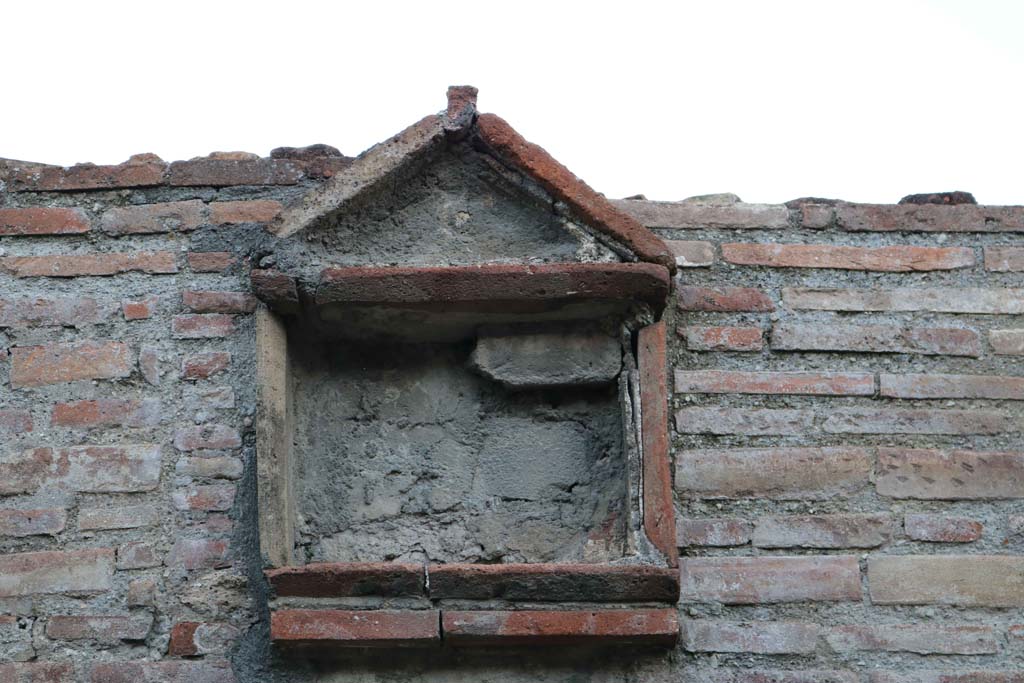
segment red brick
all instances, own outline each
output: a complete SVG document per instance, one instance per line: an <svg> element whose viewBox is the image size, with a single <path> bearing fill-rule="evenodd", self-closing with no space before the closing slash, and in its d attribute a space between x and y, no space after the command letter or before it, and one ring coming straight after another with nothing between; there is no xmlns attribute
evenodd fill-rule
<svg viewBox="0 0 1024 683"><path fill-rule="evenodd" d="M874 375L869 373L803 372L751 372L706 370L694 371L675 370L675 392L680 393L712 393L769 394L773 395L786 394L833 396L851 395L869 396L875 393Z"/></svg>
<svg viewBox="0 0 1024 683"><path fill-rule="evenodd" d="M173 500L176 509L186 511L190 510L213 511L226 511L230 509L233 503L235 494L235 486L228 484L221 484L217 485L205 485L197 486L187 489L174 491Z"/></svg>
<svg viewBox="0 0 1024 683"><path fill-rule="evenodd" d="M818 268L894 272L909 272L956 269L970 267L975 264L974 252L971 248L955 247L949 248L902 246L895 246L872 248L831 245L726 243L721 246L723 260L739 265L798 268Z"/></svg>
<svg viewBox="0 0 1024 683"><path fill-rule="evenodd" d="M687 286L680 286L677 292L677 300L679 309L685 311L732 312L761 312L774 311L775 307L771 300L765 293L758 289L742 287L728 287L714 288Z"/></svg>
<svg viewBox="0 0 1024 683"><path fill-rule="evenodd" d="M697 602L718 602L726 604L749 604L815 601L861 601L860 572L857 557L833 555L792 557L767 556L751 557L681 558L682 600Z"/></svg>
<svg viewBox="0 0 1024 683"><path fill-rule="evenodd" d="M255 310L257 303L256 298L249 294L241 292L219 291L185 291L182 295L184 305L190 310L196 313L250 313Z"/></svg>
<svg viewBox="0 0 1024 683"><path fill-rule="evenodd" d="M203 352L184 359L182 366L182 375L184 379L192 380L199 379L206 379L227 369L231 361L231 356L229 352L217 351L219 352Z"/></svg>
<svg viewBox="0 0 1024 683"><path fill-rule="evenodd" d="M783 304L792 309L845 311L914 311L989 314L1024 314L1024 289L994 288L989 289L979 288L928 287L912 288L895 287L886 289L838 289L784 288L782 292Z"/></svg>
<svg viewBox="0 0 1024 683"><path fill-rule="evenodd" d="M172 656L190 657L214 654L225 654L239 637L241 633L236 628L227 623L205 622L179 622L172 627L168 649L168 654Z"/></svg>
<svg viewBox="0 0 1024 683"><path fill-rule="evenodd" d="M237 430L225 425L208 424L181 428L175 433L174 445L177 450L185 452L200 450L223 450L241 447L241 438Z"/></svg>
<svg viewBox="0 0 1024 683"><path fill-rule="evenodd" d="M141 272L151 274L168 274L178 272L175 255L171 252L137 252L133 253L119 253L5 257L0 257L0 271L8 273L16 277L59 277L107 276L131 272Z"/></svg>
<svg viewBox="0 0 1024 683"><path fill-rule="evenodd" d="M16 173L11 179L11 188L17 191L63 191L92 190L155 186L163 184L166 164L160 161L145 160L140 162L131 161L117 165L80 164L69 167L49 166L23 170Z"/></svg>
<svg viewBox="0 0 1024 683"><path fill-rule="evenodd" d="M674 505L672 491L672 478L669 448L668 406L669 402L666 338L666 325L663 321L643 328L638 333L638 367L640 374L643 496L642 502L644 531L648 539L667 558L669 566L677 566L678 554L675 538Z"/></svg>
<svg viewBox="0 0 1024 683"><path fill-rule="evenodd" d="M1005 413L982 410L919 410L887 409L833 409L822 427L826 433L849 434L998 434L1016 430L1013 421Z"/></svg>
<svg viewBox="0 0 1024 683"><path fill-rule="evenodd" d="M57 640L95 640L109 643L123 640L136 641L145 639L149 634L153 620L152 615L146 614L120 615L54 616L49 618L46 628L46 637Z"/></svg>
<svg viewBox="0 0 1024 683"><path fill-rule="evenodd" d="M66 511L61 508L52 508L48 509L19 510L11 509L0 509L0 537L23 537L39 535L53 535L63 531L66 525Z"/></svg>
<svg viewBox="0 0 1024 683"><path fill-rule="evenodd" d="M544 611L530 610L508 611L443 611L441 628L445 643L455 646L512 646L533 645L538 646L616 643L628 643L672 646L677 641L679 629L677 613L674 609L629 609L582 611Z"/></svg>
<svg viewBox="0 0 1024 683"><path fill-rule="evenodd" d="M789 209L785 206L747 203L717 204L686 201L674 202L639 200L614 200L613 204L649 228L666 229L784 229L790 227Z"/></svg>
<svg viewBox="0 0 1024 683"><path fill-rule="evenodd" d="M899 556L875 556L868 559L868 582L872 602L876 604L936 604L966 607L1024 607L1024 557L1004 555L946 555L926 556L903 555Z"/></svg>
<svg viewBox="0 0 1024 683"><path fill-rule="evenodd" d="M72 593L98 593L110 590L114 566L114 550L109 548L84 550L32 552L0 555L0 598L24 596L39 594Z"/></svg>
<svg viewBox="0 0 1024 683"><path fill-rule="evenodd" d="M869 683L1024 683L1024 672L1015 671L979 670L965 670L961 667L955 670L915 670L911 672L889 672L877 671L870 673L868 679Z"/></svg>
<svg viewBox="0 0 1024 683"><path fill-rule="evenodd" d="M255 295L272 309L282 313L291 314L299 312L300 306L298 284L295 278L273 270L255 269L250 272L250 288Z"/></svg>
<svg viewBox="0 0 1024 683"><path fill-rule="evenodd" d="M216 568L229 566L228 555L229 548L227 540L215 539L197 539L179 538L172 547L166 559L166 564L171 567L180 567L189 570Z"/></svg>
<svg viewBox="0 0 1024 683"><path fill-rule="evenodd" d="M710 242L702 241L689 241L667 240L665 244L673 255L677 266L686 268L711 266L715 261L714 245Z"/></svg>
<svg viewBox="0 0 1024 683"><path fill-rule="evenodd" d="M280 202L267 200L250 200L246 201L232 201L214 202L210 204L211 223L218 224L263 223L273 221L281 212L283 207Z"/></svg>
<svg viewBox="0 0 1024 683"><path fill-rule="evenodd" d="M19 409L0 409L0 435L16 435L32 431L33 427L33 423L31 415L27 410Z"/></svg>
<svg viewBox="0 0 1024 683"><path fill-rule="evenodd" d="M995 354L1000 355L1024 355L1024 329L1009 329L1005 330L989 330L989 341Z"/></svg>
<svg viewBox="0 0 1024 683"><path fill-rule="evenodd" d="M1006 452L924 449L898 449L884 448L878 450L878 461L875 482L880 495L898 498L953 500L1024 498L1024 452Z"/></svg>
<svg viewBox="0 0 1024 683"><path fill-rule="evenodd" d="M235 331L234 319L232 315L218 314L191 314L175 316L172 321L172 334L174 338L185 339L220 338L229 336Z"/></svg>
<svg viewBox="0 0 1024 683"><path fill-rule="evenodd" d="M837 224L840 229L851 231L903 231L926 232L1017 232L1024 231L1024 211L1020 207L1002 206L957 205L953 206L930 204L918 205L910 204L888 205L858 204L840 204L835 207Z"/></svg>
<svg viewBox="0 0 1024 683"><path fill-rule="evenodd" d="M983 375L911 374L901 375L882 373L880 377L880 395L889 397L909 399L931 399L954 398L1024 400L1024 377L989 376Z"/></svg>
<svg viewBox="0 0 1024 683"><path fill-rule="evenodd" d="M773 326L771 337L771 347L776 350L837 351L863 353L902 353L934 355L981 356L981 344L979 334L974 330L958 328L930 328L845 324L812 324L778 323Z"/></svg>
<svg viewBox="0 0 1024 683"><path fill-rule="evenodd" d="M22 663L0 663L0 681L7 683L76 683L75 671L72 664L64 662L26 662Z"/></svg>
<svg viewBox="0 0 1024 683"><path fill-rule="evenodd" d="M812 654L816 648L820 627L811 623L757 621L741 622L701 619L682 621L682 633L683 649L690 652L714 652L772 654Z"/></svg>
<svg viewBox="0 0 1024 683"><path fill-rule="evenodd" d="M235 404L235 395L233 389L226 385L208 385L204 383L184 386L183 399L189 404L198 408L217 409L233 408Z"/></svg>
<svg viewBox="0 0 1024 683"><path fill-rule="evenodd" d="M99 304L95 299L83 297L67 297L56 299L40 298L5 300L0 300L0 327L27 327L46 326L79 327L106 321L114 309L108 304Z"/></svg>
<svg viewBox="0 0 1024 683"><path fill-rule="evenodd" d="M209 186L220 187L238 185L294 185L304 178L304 174L301 166L292 161L275 159L230 159L205 157L186 161L173 162L170 166L169 184L173 186Z"/></svg>
<svg viewBox="0 0 1024 683"><path fill-rule="evenodd" d="M372 563L345 562L341 563L317 563L296 567L287 567L266 571L266 577L277 595L302 597L415 596L425 596L425 569L422 565L386 562Z"/></svg>
<svg viewBox="0 0 1024 683"><path fill-rule="evenodd" d="M753 526L749 521L732 518L719 518L715 519L679 519L677 523L677 542L680 547L698 546L723 547L744 545L750 542Z"/></svg>
<svg viewBox="0 0 1024 683"><path fill-rule="evenodd" d="M760 351L763 346L763 334L760 327L742 327L712 326L710 327L692 327L678 328L678 333L686 339L687 349L701 351L734 351L741 352Z"/></svg>
<svg viewBox="0 0 1024 683"><path fill-rule="evenodd" d="M27 451L13 457L5 455L0 458L0 496L16 495L35 492L43 482L53 463L53 449L41 448Z"/></svg>
<svg viewBox="0 0 1024 683"><path fill-rule="evenodd" d="M83 380L124 378L131 374L133 365L128 346L120 342L87 341L73 344L55 344L44 346L16 347L11 349L11 383L14 388L32 387Z"/></svg>
<svg viewBox="0 0 1024 683"><path fill-rule="evenodd" d="M152 662L133 662L99 663L93 664L90 673L89 683L238 683L228 661L206 659L201 661L175 660Z"/></svg>
<svg viewBox="0 0 1024 683"><path fill-rule="evenodd" d="M231 268L237 261L230 252L188 252L187 259L189 266L193 272L224 272Z"/></svg>
<svg viewBox="0 0 1024 683"><path fill-rule="evenodd" d="M237 479L241 477L243 466L240 458L227 456L215 456L211 457L185 457L178 460L174 472L180 476L202 478L218 478Z"/></svg>
<svg viewBox="0 0 1024 683"><path fill-rule="evenodd" d="M810 203L805 203L800 206L801 219L800 223L802 227L813 229L822 229L831 227L834 221L835 213L833 206Z"/></svg>
<svg viewBox="0 0 1024 683"><path fill-rule="evenodd" d="M153 505L129 505L120 507L106 508L79 508L78 523L79 530L100 530L136 528L155 525L157 521L158 512Z"/></svg>
<svg viewBox="0 0 1024 683"><path fill-rule="evenodd" d="M157 601L156 597L157 585L156 581L150 578L134 579L129 582L126 600L127 606L145 606L150 607L155 606Z"/></svg>
<svg viewBox="0 0 1024 683"><path fill-rule="evenodd" d="M910 652L925 655L935 654L966 655L995 654L999 651L991 626L934 626L926 624L876 624L838 626L829 630L826 639L831 649L836 652L878 651L891 652Z"/></svg>
<svg viewBox="0 0 1024 683"><path fill-rule="evenodd" d="M16 486L20 483L25 492L32 492L45 481L79 492L140 492L154 489L160 481L160 445L122 445L118 446L74 446L59 448L38 448L25 451L15 460L11 461L11 474Z"/></svg>
<svg viewBox="0 0 1024 683"><path fill-rule="evenodd" d="M126 300L122 301L122 310L124 319L129 321L147 319L152 317L159 300L155 297L147 297L146 299L138 300Z"/></svg>
<svg viewBox="0 0 1024 683"><path fill-rule="evenodd" d="M72 208L0 208L0 236L41 235L62 235L86 233L90 230L90 221L82 209Z"/></svg>
<svg viewBox="0 0 1024 683"><path fill-rule="evenodd" d="M321 271L315 297L317 305L369 306L385 304L390 305L439 306L449 311L453 305L463 310L491 311L496 304L502 306L504 311L516 313L550 311L552 307L599 301L633 301L649 303L658 314L664 306L671 284L669 269L650 263L558 263L534 265L518 264L436 267L358 267L328 268Z"/></svg>
<svg viewBox="0 0 1024 683"><path fill-rule="evenodd" d="M721 435L732 434L752 436L759 435L787 435L808 433L813 431L816 414L813 410L797 409L767 409L704 407L693 407L680 409L675 415L676 431L685 434L714 434Z"/></svg>
<svg viewBox="0 0 1024 683"><path fill-rule="evenodd" d="M140 372L147 383L153 386L158 386L160 381L161 371L159 366L160 360L159 349L155 347L147 345L143 345L140 349L138 361Z"/></svg>
<svg viewBox="0 0 1024 683"><path fill-rule="evenodd" d="M113 235L165 233L172 232L186 232L194 230L205 223L205 205L199 200L184 201L138 205L114 208L105 212L101 220L101 227L107 233Z"/></svg>
<svg viewBox="0 0 1024 683"><path fill-rule="evenodd" d="M678 599L678 572L674 569L640 565L628 566L588 564L448 564L444 565L429 565L427 570L429 594L432 599L491 599L568 602L573 601L610 602L661 601L675 603Z"/></svg>
<svg viewBox="0 0 1024 683"><path fill-rule="evenodd" d="M1024 248L1016 247L986 247L984 251L985 262L985 266L988 271L1003 272L1020 272L1024 271Z"/></svg>
<svg viewBox="0 0 1024 683"><path fill-rule="evenodd" d="M117 553L116 566L118 570L125 570L149 568L160 566L161 560L157 551L151 544L143 542L132 542L118 546Z"/></svg>
<svg viewBox="0 0 1024 683"><path fill-rule="evenodd" d="M771 548L801 547L822 549L845 548L868 548L880 546L889 540L892 535L893 520L887 514L837 514L833 515L813 515L758 517L753 535L753 543L756 547Z"/></svg>
<svg viewBox="0 0 1024 683"><path fill-rule="evenodd" d="M983 527L982 523L973 519L949 516L942 514L906 514L904 522L904 526L907 537L913 540L932 542L963 543L972 542L981 538Z"/></svg>
<svg viewBox="0 0 1024 683"><path fill-rule="evenodd" d="M1007 631L1008 638L1014 641L1024 641L1024 625L1012 625Z"/></svg>
<svg viewBox="0 0 1024 683"><path fill-rule="evenodd" d="M301 645L315 645L337 647L381 647L434 646L440 642L440 616L437 610L382 610L360 611L338 610L298 610L290 609L271 612L271 638L278 646Z"/></svg>
<svg viewBox="0 0 1024 683"><path fill-rule="evenodd" d="M710 683L862 683L857 673L847 671L819 670L813 669L789 670L739 669L719 667L699 671L699 681ZM657 683L655 678L651 683Z"/></svg>
<svg viewBox="0 0 1024 683"><path fill-rule="evenodd" d="M159 424L163 415L161 402L157 399L133 400L107 399L97 399L55 404L51 418L51 424L55 426L72 427L123 426L135 427L154 426Z"/></svg>

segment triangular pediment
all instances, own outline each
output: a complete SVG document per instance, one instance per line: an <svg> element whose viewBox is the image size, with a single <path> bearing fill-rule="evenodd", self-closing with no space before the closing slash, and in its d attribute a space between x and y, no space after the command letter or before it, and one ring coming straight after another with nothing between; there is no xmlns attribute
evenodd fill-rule
<svg viewBox="0 0 1024 683"><path fill-rule="evenodd" d="M369 149L328 182L305 195L282 214L272 231L283 241L275 248L278 267L302 277L324 267L369 266L408 266L439 267L484 264L601 263L647 261L673 269L674 262L661 240L617 209L536 146L525 141L497 116L475 113L475 89L463 87L449 90L449 111L423 119L392 138Z"/></svg>

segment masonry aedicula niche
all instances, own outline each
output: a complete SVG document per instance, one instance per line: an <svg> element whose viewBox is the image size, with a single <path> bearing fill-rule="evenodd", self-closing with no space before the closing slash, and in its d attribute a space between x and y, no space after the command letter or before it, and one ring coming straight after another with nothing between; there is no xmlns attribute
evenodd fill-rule
<svg viewBox="0 0 1024 683"><path fill-rule="evenodd" d="M430 115L370 151L286 210L270 228L273 237L252 276L252 290L267 307L258 313L259 412L257 445L261 549L271 587L272 639L280 647L307 652L347 646L368 647L604 642L674 644L677 634L678 577L668 455L665 331L661 318L675 261L659 238L617 209L495 115L476 113L474 87L452 87L447 112Z"/></svg>

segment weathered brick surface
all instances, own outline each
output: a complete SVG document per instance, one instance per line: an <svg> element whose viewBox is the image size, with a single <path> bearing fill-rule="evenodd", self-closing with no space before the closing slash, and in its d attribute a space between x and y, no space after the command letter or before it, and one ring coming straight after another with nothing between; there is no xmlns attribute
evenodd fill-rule
<svg viewBox="0 0 1024 683"><path fill-rule="evenodd" d="M6 663L0 662L0 679L8 683L77 683L73 665L66 662L38 662Z"/></svg>
<svg viewBox="0 0 1024 683"><path fill-rule="evenodd" d="M300 181L304 175L300 166L293 161L278 159L232 159L200 158L195 160L173 162L169 167L168 183L173 186L206 186L221 187L235 185L293 185Z"/></svg>
<svg viewBox="0 0 1024 683"><path fill-rule="evenodd" d="M80 530L128 529L151 526L157 523L158 513L155 507L151 505L129 505L122 507L80 509L78 515L78 525Z"/></svg>
<svg viewBox="0 0 1024 683"><path fill-rule="evenodd" d="M196 313L250 313L256 308L257 300L251 295L241 292L217 291L190 291L183 292L182 297L183 304L190 310Z"/></svg>
<svg viewBox="0 0 1024 683"><path fill-rule="evenodd" d="M1024 248L1018 247L986 247L984 252L985 266L987 270L998 272L1019 272L1024 271Z"/></svg>
<svg viewBox="0 0 1024 683"><path fill-rule="evenodd" d="M183 510L225 511L230 509L234 500L235 490L234 485L221 485L202 485L175 491L172 498L176 509Z"/></svg>
<svg viewBox="0 0 1024 683"><path fill-rule="evenodd" d="M113 311L113 307L89 297L63 297L61 298L22 298L6 300L0 300L0 327L11 327L15 328L45 326L78 327L106 321Z"/></svg>
<svg viewBox="0 0 1024 683"><path fill-rule="evenodd" d="M968 268L975 264L974 251L968 248L955 247L951 248L901 246L872 248L826 245L728 243L722 245L722 258L727 262L739 265L796 268L822 268L892 272L908 272Z"/></svg>
<svg viewBox="0 0 1024 683"><path fill-rule="evenodd" d="M768 548L780 548L799 547L828 549L833 548L869 548L881 546L892 537L893 519L887 514L837 514L833 515L806 515L763 517L757 519L752 538L754 546Z"/></svg>
<svg viewBox="0 0 1024 683"><path fill-rule="evenodd" d="M946 670L916 670L908 672L872 672L868 678L869 683L1024 683L1024 673L1013 670L1000 671L996 670L968 669L959 668Z"/></svg>
<svg viewBox="0 0 1024 683"><path fill-rule="evenodd" d="M910 652L925 655L937 654L960 655L995 654L999 649L993 628L989 626L966 625L960 626L936 626L912 623L908 624L851 625L834 627L827 632L826 639L830 648L837 652L878 651L889 652Z"/></svg>
<svg viewBox="0 0 1024 683"><path fill-rule="evenodd" d="M824 499L859 490L868 484L874 456L865 448L781 448L681 451L676 456L676 487L681 496L704 498L729 498L762 497L777 499Z"/></svg>
<svg viewBox="0 0 1024 683"><path fill-rule="evenodd" d="M1024 377L973 375L919 374L897 375L882 373L879 378L881 396L911 399L939 399L948 398L1024 400Z"/></svg>
<svg viewBox="0 0 1024 683"><path fill-rule="evenodd" d="M904 522L904 527L907 537L913 540L932 542L961 543L973 542L981 538L983 531L983 523L973 519L936 514L906 514Z"/></svg>
<svg viewBox="0 0 1024 683"><path fill-rule="evenodd" d="M51 424L55 426L72 427L123 426L135 427L155 426L160 423L163 415L161 402L156 399L134 400L108 399L97 399L59 403L54 406L51 416Z"/></svg>
<svg viewBox="0 0 1024 683"><path fill-rule="evenodd" d="M779 323L772 327L770 344L773 350L835 351L858 353L901 353L931 355L981 356L982 350L979 333L971 329L955 328L908 327L890 325L820 324Z"/></svg>
<svg viewBox="0 0 1024 683"><path fill-rule="evenodd" d="M156 297L146 297L148 298L137 300L126 300L122 301L122 313L125 320L142 320L151 318L155 311L159 301Z"/></svg>
<svg viewBox="0 0 1024 683"><path fill-rule="evenodd" d="M66 278L93 276L110 276L124 273L137 272L152 274L169 274L178 272L175 253L164 251L158 252L114 253L94 254L5 257L0 257L0 271L20 278L43 277Z"/></svg>
<svg viewBox="0 0 1024 683"><path fill-rule="evenodd" d="M763 333L760 327L741 327L719 326L704 327L692 326L678 329L679 334L685 338L687 347L691 350L702 351L730 351L745 352L760 351L763 346Z"/></svg>
<svg viewBox="0 0 1024 683"><path fill-rule="evenodd" d="M682 600L694 602L720 602L726 604L746 604L818 601L859 601L861 597L860 573L857 558L853 556L815 556L793 557L764 556L760 557L699 557L680 558Z"/></svg>
<svg viewBox="0 0 1024 683"><path fill-rule="evenodd" d="M677 289L677 297L678 307L684 311L751 312L762 312L771 311L775 308L773 302L763 291L753 288L733 287L711 288L691 286L682 286Z"/></svg>
<svg viewBox="0 0 1024 683"><path fill-rule="evenodd" d="M686 620L682 623L682 647L689 652L720 652L770 654L810 654L816 649L820 627L813 623L756 621L748 622L735 622L704 619Z"/></svg>
<svg viewBox="0 0 1024 683"><path fill-rule="evenodd" d="M50 509L14 510L6 510L0 509L0 537L21 537L57 534L65 528L67 518L66 511L60 507Z"/></svg>
<svg viewBox="0 0 1024 683"><path fill-rule="evenodd" d="M855 395L873 395L875 391L874 375L867 373L763 372L716 371L712 370L696 371L675 370L675 391L681 393L797 394L832 396Z"/></svg>
<svg viewBox="0 0 1024 683"><path fill-rule="evenodd" d="M202 352L185 358L182 363L182 378L191 380L208 378L226 370L231 362L231 353L222 351Z"/></svg>
<svg viewBox="0 0 1024 683"><path fill-rule="evenodd" d="M942 410L873 408L869 409L842 409L833 411L823 424L824 431L839 434L904 434L993 435L1015 430L1014 421L1009 415L1003 412L988 410Z"/></svg>
<svg viewBox="0 0 1024 683"><path fill-rule="evenodd" d="M159 482L161 457L159 445L123 445L119 446L74 446L58 448L44 447L26 450L8 458L6 463L0 462L0 472L6 474L6 488L0 483L0 491L8 494L33 492L41 486L54 486L67 488L74 491L96 493L109 492L138 492L152 490Z"/></svg>
<svg viewBox="0 0 1024 683"><path fill-rule="evenodd" d="M175 433L174 445L177 450L186 452L198 450L218 450L238 448L241 444L241 438L237 430L226 425L208 424L181 428Z"/></svg>
<svg viewBox="0 0 1024 683"><path fill-rule="evenodd" d="M89 683L236 683L237 680L227 660L177 661L171 660L156 662L128 662L100 663L91 665Z"/></svg>
<svg viewBox="0 0 1024 683"><path fill-rule="evenodd" d="M103 214L100 223L102 229L107 233L113 235L144 234L193 231L205 222L206 209L202 201L196 200L183 201L149 204L112 208Z"/></svg>
<svg viewBox="0 0 1024 683"><path fill-rule="evenodd" d="M436 610L380 610L364 611L322 610L278 610L271 615L271 637L278 646L309 645L367 647L428 646L440 641L440 616Z"/></svg>
<svg viewBox="0 0 1024 683"><path fill-rule="evenodd" d="M870 556L868 563L868 582L871 600L877 604L935 604L971 607L1024 607L1024 557L1003 555L912 555L908 556Z"/></svg>
<svg viewBox="0 0 1024 683"><path fill-rule="evenodd" d="M69 167L44 167L36 169L29 168L16 173L11 179L11 188L16 191L61 191L94 190L155 186L163 183L167 165L158 161L138 161L131 161L117 165L80 164Z"/></svg>
<svg viewBox="0 0 1024 683"><path fill-rule="evenodd" d="M814 411L802 409L752 409L709 407L682 408L675 415L676 430L681 433L694 434L711 434L722 435L731 434L751 436L764 435L789 435L807 433L813 428L816 418Z"/></svg>
<svg viewBox="0 0 1024 683"><path fill-rule="evenodd" d="M231 268L238 260L229 252L189 252L186 256L189 267L193 272L224 272Z"/></svg>
<svg viewBox="0 0 1024 683"><path fill-rule="evenodd" d="M783 205L741 203L724 205L692 202L670 202L635 200L621 200L613 202L616 207L632 216L649 228L697 229L702 228L746 229L784 229L790 226L789 210Z"/></svg>
<svg viewBox="0 0 1024 683"><path fill-rule="evenodd" d="M1009 207L966 205L947 206L930 204L918 205L911 204L889 205L857 204L840 204L835 208L837 225L842 229L852 231L906 231L929 232L1024 232L1024 211L1019 207Z"/></svg>
<svg viewBox="0 0 1024 683"><path fill-rule="evenodd" d="M794 287L787 287L782 289L782 298L784 306L794 309L847 311L910 311L987 314L1024 314L1024 289L1012 288L987 288L899 287L888 289L814 289Z"/></svg>
<svg viewBox="0 0 1024 683"><path fill-rule="evenodd" d="M191 657L213 654L221 655L226 654L241 634L239 630L230 624L211 622L181 622L174 625L171 630L168 648L168 654L172 656Z"/></svg>
<svg viewBox="0 0 1024 683"><path fill-rule="evenodd" d="M1024 498L1024 452L1005 452L927 449L897 449L885 448L878 451L876 486L881 495L899 498L935 499L939 500Z"/></svg>
<svg viewBox="0 0 1024 683"><path fill-rule="evenodd" d="M989 341L995 354L1002 355L1024 355L1024 329L1009 329L1005 330L991 330L989 333Z"/></svg>
<svg viewBox="0 0 1024 683"><path fill-rule="evenodd" d="M544 646L585 644L606 642L660 645L673 645L678 638L679 626L676 609L618 609L589 611L531 610L503 611L442 611L442 632L445 643L455 646Z"/></svg>
<svg viewBox="0 0 1024 683"><path fill-rule="evenodd" d="M121 342L88 341L70 344L56 344L44 346L16 347L11 350L11 383L14 388L32 387L83 380L124 378L131 374L132 364L129 347Z"/></svg>
<svg viewBox="0 0 1024 683"><path fill-rule="evenodd" d="M172 336L179 339L195 339L218 338L230 336L235 330L234 319L232 315L211 313L206 314L178 315L172 319Z"/></svg>
<svg viewBox="0 0 1024 683"><path fill-rule="evenodd" d="M114 567L114 550L109 548L86 550L32 552L0 555L0 598L57 593L96 593L111 590Z"/></svg>
<svg viewBox="0 0 1024 683"><path fill-rule="evenodd" d="M165 561L169 567L179 567L189 570L223 567L229 566L228 556L229 548L227 540L217 539L204 539L180 538L174 543Z"/></svg>
<svg viewBox="0 0 1024 683"><path fill-rule="evenodd" d="M91 222L83 210L72 208L0 208L0 236L39 235L65 235L86 233L91 229Z"/></svg>
<svg viewBox="0 0 1024 683"><path fill-rule="evenodd" d="M726 547L743 545L750 542L753 529L753 524L745 520L733 518L712 518L696 519L678 518L677 523L677 542L680 547L696 546Z"/></svg>
<svg viewBox="0 0 1024 683"><path fill-rule="evenodd" d="M666 240L666 244L675 258L676 265L683 268L703 267L712 265L716 259L713 243L702 241L692 241Z"/></svg>
<svg viewBox="0 0 1024 683"><path fill-rule="evenodd" d="M46 637L58 640L82 640L86 639L107 642L115 642L121 640L144 640L150 632L153 620L152 615L146 614L137 615L111 615L55 616L48 620L46 626Z"/></svg>
<svg viewBox="0 0 1024 683"><path fill-rule="evenodd" d="M386 597L399 596L425 596L426 569L420 565L389 562L381 563L347 563L316 563L298 567L286 567L267 571L266 575L269 582L278 595L308 597L341 597L373 595Z"/></svg>
<svg viewBox="0 0 1024 683"><path fill-rule="evenodd" d="M211 203L209 207L211 222L218 224L234 224L254 222L268 222L274 220L282 211L281 202L265 200L250 200L248 201L224 201Z"/></svg>
<svg viewBox="0 0 1024 683"><path fill-rule="evenodd" d="M30 411L19 409L0 409L0 434L15 435L32 431L33 427L33 423Z"/></svg>

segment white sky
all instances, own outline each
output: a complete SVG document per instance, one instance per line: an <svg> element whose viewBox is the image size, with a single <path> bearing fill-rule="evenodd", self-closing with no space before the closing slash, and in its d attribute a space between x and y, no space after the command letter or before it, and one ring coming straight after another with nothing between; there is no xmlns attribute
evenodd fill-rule
<svg viewBox="0 0 1024 683"><path fill-rule="evenodd" d="M329 143L353 155L443 106L446 85L468 83L480 88L479 108L497 113L601 192L616 197L639 193L661 200L730 190L748 201L778 202L807 195L892 203L908 192L971 190L982 203L1024 205L1024 3L1016 0L928 0L597 2L485 2L255 2L169 0L156 3L6 1L0 12L0 48L4 64L0 110L0 156L51 163L117 163L136 152L155 152L169 161L221 150L243 150L266 154L275 146Z"/></svg>

